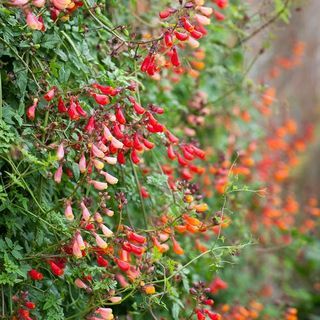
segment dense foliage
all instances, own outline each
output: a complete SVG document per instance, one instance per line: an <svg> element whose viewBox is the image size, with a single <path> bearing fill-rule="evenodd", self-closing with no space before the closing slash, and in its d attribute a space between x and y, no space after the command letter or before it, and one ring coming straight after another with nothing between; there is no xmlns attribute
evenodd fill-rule
<svg viewBox="0 0 320 320"><path fill-rule="evenodd" d="M255 56L245 55L247 41L278 19L288 22L290 14L290 1L267 2L257 8L249 1L168 1L12 0L0 3L0 171L1 229L0 254L1 318L6 319L216 319L299 319L318 319L320 282L316 229L320 211L315 197L294 191L294 175L299 169L300 158L313 136L313 124L298 125L282 101L278 101L272 83L273 79L299 65L303 58L303 42L292 43L291 57L277 57L272 70L258 84L249 79L248 74L256 61L270 45L268 38Z"/></svg>

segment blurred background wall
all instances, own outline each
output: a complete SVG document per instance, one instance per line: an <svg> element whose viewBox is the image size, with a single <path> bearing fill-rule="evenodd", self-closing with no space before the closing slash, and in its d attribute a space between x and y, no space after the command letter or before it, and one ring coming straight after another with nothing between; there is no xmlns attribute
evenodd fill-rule
<svg viewBox="0 0 320 320"><path fill-rule="evenodd" d="M294 5L289 25L281 21L272 25L261 32L247 43L249 56L253 55L260 50L262 45L268 37L272 39L271 49L266 50L258 60L251 72L251 77L258 81L263 80L268 74L275 64L275 56L282 57L291 56L294 44L298 41L305 43L305 51L301 65L285 72L279 77L272 80L272 85L276 88L278 100L283 102L284 107L281 112L287 112L295 118L299 124L305 124L311 121L315 126L315 140L313 144L309 146L305 155L303 163L297 174L297 191L302 190L301 195L314 194L320 199L320 140L317 128L320 123L320 42L320 17L319 13L320 7L320 0L306 0L302 1L293 1ZM260 0L255 0L255 7L258 8L262 5Z"/></svg>

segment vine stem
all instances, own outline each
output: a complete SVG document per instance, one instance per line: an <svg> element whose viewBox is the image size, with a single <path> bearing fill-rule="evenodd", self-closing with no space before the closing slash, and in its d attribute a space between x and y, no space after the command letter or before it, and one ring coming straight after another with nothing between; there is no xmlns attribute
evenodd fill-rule
<svg viewBox="0 0 320 320"><path fill-rule="evenodd" d="M87 0L84 0L85 7L86 7L89 13L92 17L99 25L105 29L110 33L112 34L121 41L127 43L127 40L124 39L120 36L112 29L109 27L98 18L92 11L92 9L88 4Z"/></svg>

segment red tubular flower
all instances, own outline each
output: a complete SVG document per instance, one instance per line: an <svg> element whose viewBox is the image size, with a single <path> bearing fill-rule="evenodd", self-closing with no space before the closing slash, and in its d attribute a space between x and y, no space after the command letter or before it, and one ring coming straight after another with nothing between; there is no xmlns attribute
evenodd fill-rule
<svg viewBox="0 0 320 320"><path fill-rule="evenodd" d="M50 10L50 16L53 21L56 21L58 19L60 12L60 10L53 7L51 7Z"/></svg>
<svg viewBox="0 0 320 320"><path fill-rule="evenodd" d="M190 36L186 33L178 32L176 30L175 35L175 37L180 41L186 41L189 37Z"/></svg>
<svg viewBox="0 0 320 320"><path fill-rule="evenodd" d="M206 306L207 305L212 306L214 304L214 300L212 299L208 299L203 302Z"/></svg>
<svg viewBox="0 0 320 320"><path fill-rule="evenodd" d="M192 30L194 31L190 32L190 35L195 39L200 39L203 35L202 33L196 30Z"/></svg>
<svg viewBox="0 0 320 320"><path fill-rule="evenodd" d="M136 113L140 115L145 113L146 111L141 105L136 102L134 98L130 97L129 96L129 101L131 102Z"/></svg>
<svg viewBox="0 0 320 320"><path fill-rule="evenodd" d="M44 99L49 102L50 101L54 98L55 93L56 89L54 86L53 88L48 91L44 96Z"/></svg>
<svg viewBox="0 0 320 320"><path fill-rule="evenodd" d="M170 9L168 8L164 10L160 12L159 11L159 15L160 19L164 19L168 18L171 14L172 13Z"/></svg>
<svg viewBox="0 0 320 320"><path fill-rule="evenodd" d="M62 113L68 112L67 111L67 109L63 101L62 97L59 97L58 106L58 111Z"/></svg>
<svg viewBox="0 0 320 320"><path fill-rule="evenodd" d="M168 139L170 142L170 143L175 144L179 142L179 139L175 136L168 130L166 130L166 135Z"/></svg>
<svg viewBox="0 0 320 320"><path fill-rule="evenodd" d="M125 158L124 153L123 151L118 151L117 158L119 164L125 164L126 162Z"/></svg>
<svg viewBox="0 0 320 320"><path fill-rule="evenodd" d="M103 105L103 106L109 104L110 102L109 97L106 95L99 94L93 93L91 94L92 96L98 104Z"/></svg>
<svg viewBox="0 0 320 320"><path fill-rule="evenodd" d="M145 187L141 187L140 190L141 196L144 198L149 198L150 196L148 192Z"/></svg>
<svg viewBox="0 0 320 320"><path fill-rule="evenodd" d="M123 271L128 271L130 267L130 264L127 262L119 259L115 259L115 261L120 269Z"/></svg>
<svg viewBox="0 0 320 320"><path fill-rule="evenodd" d="M184 168L181 173L181 177L185 180L190 180L194 177L193 176L189 169L188 168Z"/></svg>
<svg viewBox="0 0 320 320"><path fill-rule="evenodd" d="M69 116L71 120L77 120L81 117L80 116L77 111L76 109L76 105L73 100L73 98L71 98L70 101L70 105L68 111L67 111Z"/></svg>
<svg viewBox="0 0 320 320"><path fill-rule="evenodd" d="M79 103L80 102L76 101L76 110L80 116L85 117L87 116L87 114L83 109Z"/></svg>
<svg viewBox="0 0 320 320"><path fill-rule="evenodd" d="M19 315L22 319L27 320L31 319L30 316L29 310L23 309L20 308L18 311Z"/></svg>
<svg viewBox="0 0 320 320"><path fill-rule="evenodd" d="M25 303L25 307L27 307L29 309L35 309L36 305L35 303L30 301L26 301Z"/></svg>
<svg viewBox="0 0 320 320"><path fill-rule="evenodd" d="M127 239L130 241L136 242L140 244L144 244L146 242L146 238L143 236L131 231L130 230L127 234Z"/></svg>
<svg viewBox="0 0 320 320"><path fill-rule="evenodd" d="M151 64L152 65L153 65L155 57L154 59L154 57L150 52L145 58L142 63L141 66L141 70L142 72L146 72Z"/></svg>
<svg viewBox="0 0 320 320"><path fill-rule="evenodd" d="M154 75L156 71L156 67L153 61L152 63L150 63L147 69L147 71L148 75L152 76Z"/></svg>
<svg viewBox="0 0 320 320"><path fill-rule="evenodd" d="M116 96L120 91L119 89L116 89L110 86L103 86L99 84L94 84L93 87L99 89L103 94L112 96Z"/></svg>
<svg viewBox="0 0 320 320"><path fill-rule="evenodd" d="M183 26L186 31L191 32L194 30L194 26L184 17L182 17L181 20Z"/></svg>
<svg viewBox="0 0 320 320"><path fill-rule="evenodd" d="M117 121L121 124L125 124L126 122L126 120L123 113L121 108L119 106L116 110L115 114Z"/></svg>
<svg viewBox="0 0 320 320"><path fill-rule="evenodd" d="M107 267L108 265L108 261L105 259L100 255L97 257L97 264L102 267Z"/></svg>
<svg viewBox="0 0 320 320"><path fill-rule="evenodd" d="M226 8L228 5L228 0L215 0L216 5L222 9Z"/></svg>
<svg viewBox="0 0 320 320"><path fill-rule="evenodd" d="M167 30L164 34L164 41L166 46L168 47L172 47L173 43L172 34L168 31Z"/></svg>
<svg viewBox="0 0 320 320"><path fill-rule="evenodd" d="M153 143L150 141L144 138L141 139L143 139L143 143L146 148L151 149L154 147L154 143Z"/></svg>
<svg viewBox="0 0 320 320"><path fill-rule="evenodd" d="M196 156L201 159L204 159L205 157L205 151L202 150L194 146L192 146L193 151Z"/></svg>
<svg viewBox="0 0 320 320"><path fill-rule="evenodd" d="M191 161L191 160L195 159L194 158L193 154L188 151L186 147L181 147L183 154L184 158Z"/></svg>
<svg viewBox="0 0 320 320"><path fill-rule="evenodd" d="M38 281L41 281L43 278L43 274L34 269L30 269L32 270L28 271L28 275L32 278L31 279Z"/></svg>
<svg viewBox="0 0 320 320"><path fill-rule="evenodd" d="M122 249L128 252L131 252L131 244L130 243L125 241L125 242L122 243Z"/></svg>
<svg viewBox="0 0 320 320"><path fill-rule="evenodd" d="M49 261L50 267L53 274L57 276L62 276L64 274L64 270L58 266L55 262L51 261Z"/></svg>
<svg viewBox="0 0 320 320"><path fill-rule="evenodd" d="M173 47L172 50L171 61L172 65L178 67L180 64L179 57L177 51L175 47Z"/></svg>
<svg viewBox="0 0 320 320"><path fill-rule="evenodd" d="M125 136L124 135L121 130L119 124L115 122L114 126L113 127L113 133L116 138L121 139Z"/></svg>
<svg viewBox="0 0 320 320"><path fill-rule="evenodd" d="M223 21L225 18L225 16L221 13L217 11L214 11L214 15L216 19L216 20L221 21Z"/></svg>
<svg viewBox="0 0 320 320"><path fill-rule="evenodd" d="M158 114L163 114L164 113L164 109L160 107L156 106L153 105L152 108L153 111Z"/></svg>
<svg viewBox="0 0 320 320"><path fill-rule="evenodd" d="M176 157L174 150L172 145L169 145L167 148L167 154L169 159L174 160Z"/></svg>
<svg viewBox="0 0 320 320"><path fill-rule="evenodd" d="M207 35L208 33L208 32L204 27L204 26L200 24L198 25L197 25L195 29L196 29L196 31L201 33L203 35Z"/></svg>
<svg viewBox="0 0 320 320"><path fill-rule="evenodd" d="M197 319L200 320L205 320L206 318L205 314L200 310L196 310Z"/></svg>
<svg viewBox="0 0 320 320"><path fill-rule="evenodd" d="M94 116L91 116L88 121L84 129L84 131L90 134L94 131L95 127L95 120Z"/></svg>
<svg viewBox="0 0 320 320"><path fill-rule="evenodd" d="M29 107L26 114L29 120L34 120L35 116L35 111L38 104L38 100L36 97L33 101L33 105Z"/></svg>
<svg viewBox="0 0 320 320"><path fill-rule="evenodd" d="M141 142L140 141L139 136L136 132L134 135L133 144L134 149L139 150L137 151L141 151L143 150L143 146Z"/></svg>
<svg viewBox="0 0 320 320"><path fill-rule="evenodd" d="M220 320L221 318L221 316L219 314L212 312L211 311L206 309L205 312L209 317L211 320ZM212 299L207 299L210 300Z"/></svg>
<svg viewBox="0 0 320 320"><path fill-rule="evenodd" d="M184 254L184 250L182 249L180 245L175 239L176 238L172 238L173 246L173 250L175 254L180 255Z"/></svg>
<svg viewBox="0 0 320 320"><path fill-rule="evenodd" d="M147 112L146 115L148 116L148 120L149 124L152 124L150 125L154 126L158 124L158 122L150 112Z"/></svg>
<svg viewBox="0 0 320 320"><path fill-rule="evenodd" d="M132 161L134 164L138 164L140 162L140 158L139 158L135 149L133 149L130 156Z"/></svg>
<svg viewBox="0 0 320 320"><path fill-rule="evenodd" d="M189 163L185 160L187 159L185 159L179 154L177 154L178 162L181 166L187 166L188 164Z"/></svg>
<svg viewBox="0 0 320 320"><path fill-rule="evenodd" d="M130 244L130 248L132 253L139 256L143 254L144 252L144 248L133 244Z"/></svg>

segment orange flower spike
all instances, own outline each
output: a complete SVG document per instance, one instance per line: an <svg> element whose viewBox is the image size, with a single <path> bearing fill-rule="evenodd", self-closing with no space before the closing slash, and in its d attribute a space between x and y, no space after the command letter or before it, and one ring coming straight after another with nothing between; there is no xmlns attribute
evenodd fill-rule
<svg viewBox="0 0 320 320"><path fill-rule="evenodd" d="M197 226L193 226L189 224L186 225L187 231L189 231L191 233L196 233L200 230L199 229Z"/></svg>
<svg viewBox="0 0 320 320"><path fill-rule="evenodd" d="M176 225L174 228L176 229L174 230L180 233L185 233L187 231L187 227L184 225Z"/></svg>
<svg viewBox="0 0 320 320"><path fill-rule="evenodd" d="M185 223L193 226L200 226L201 224L200 220L196 218L191 217L186 214L183 214L182 217L184 219Z"/></svg>
<svg viewBox="0 0 320 320"><path fill-rule="evenodd" d="M201 213L207 211L209 208L207 204L206 203L202 203L197 205L196 204L195 209L197 213Z"/></svg>
<svg viewBox="0 0 320 320"><path fill-rule="evenodd" d="M184 254L184 250L181 248L180 244L176 241L174 237L172 237L173 246L173 250L175 254L179 255L183 255Z"/></svg>
<svg viewBox="0 0 320 320"><path fill-rule="evenodd" d="M161 253L163 253L167 251L167 250L166 246L162 245L156 237L152 237L152 240L154 245L158 250Z"/></svg>

